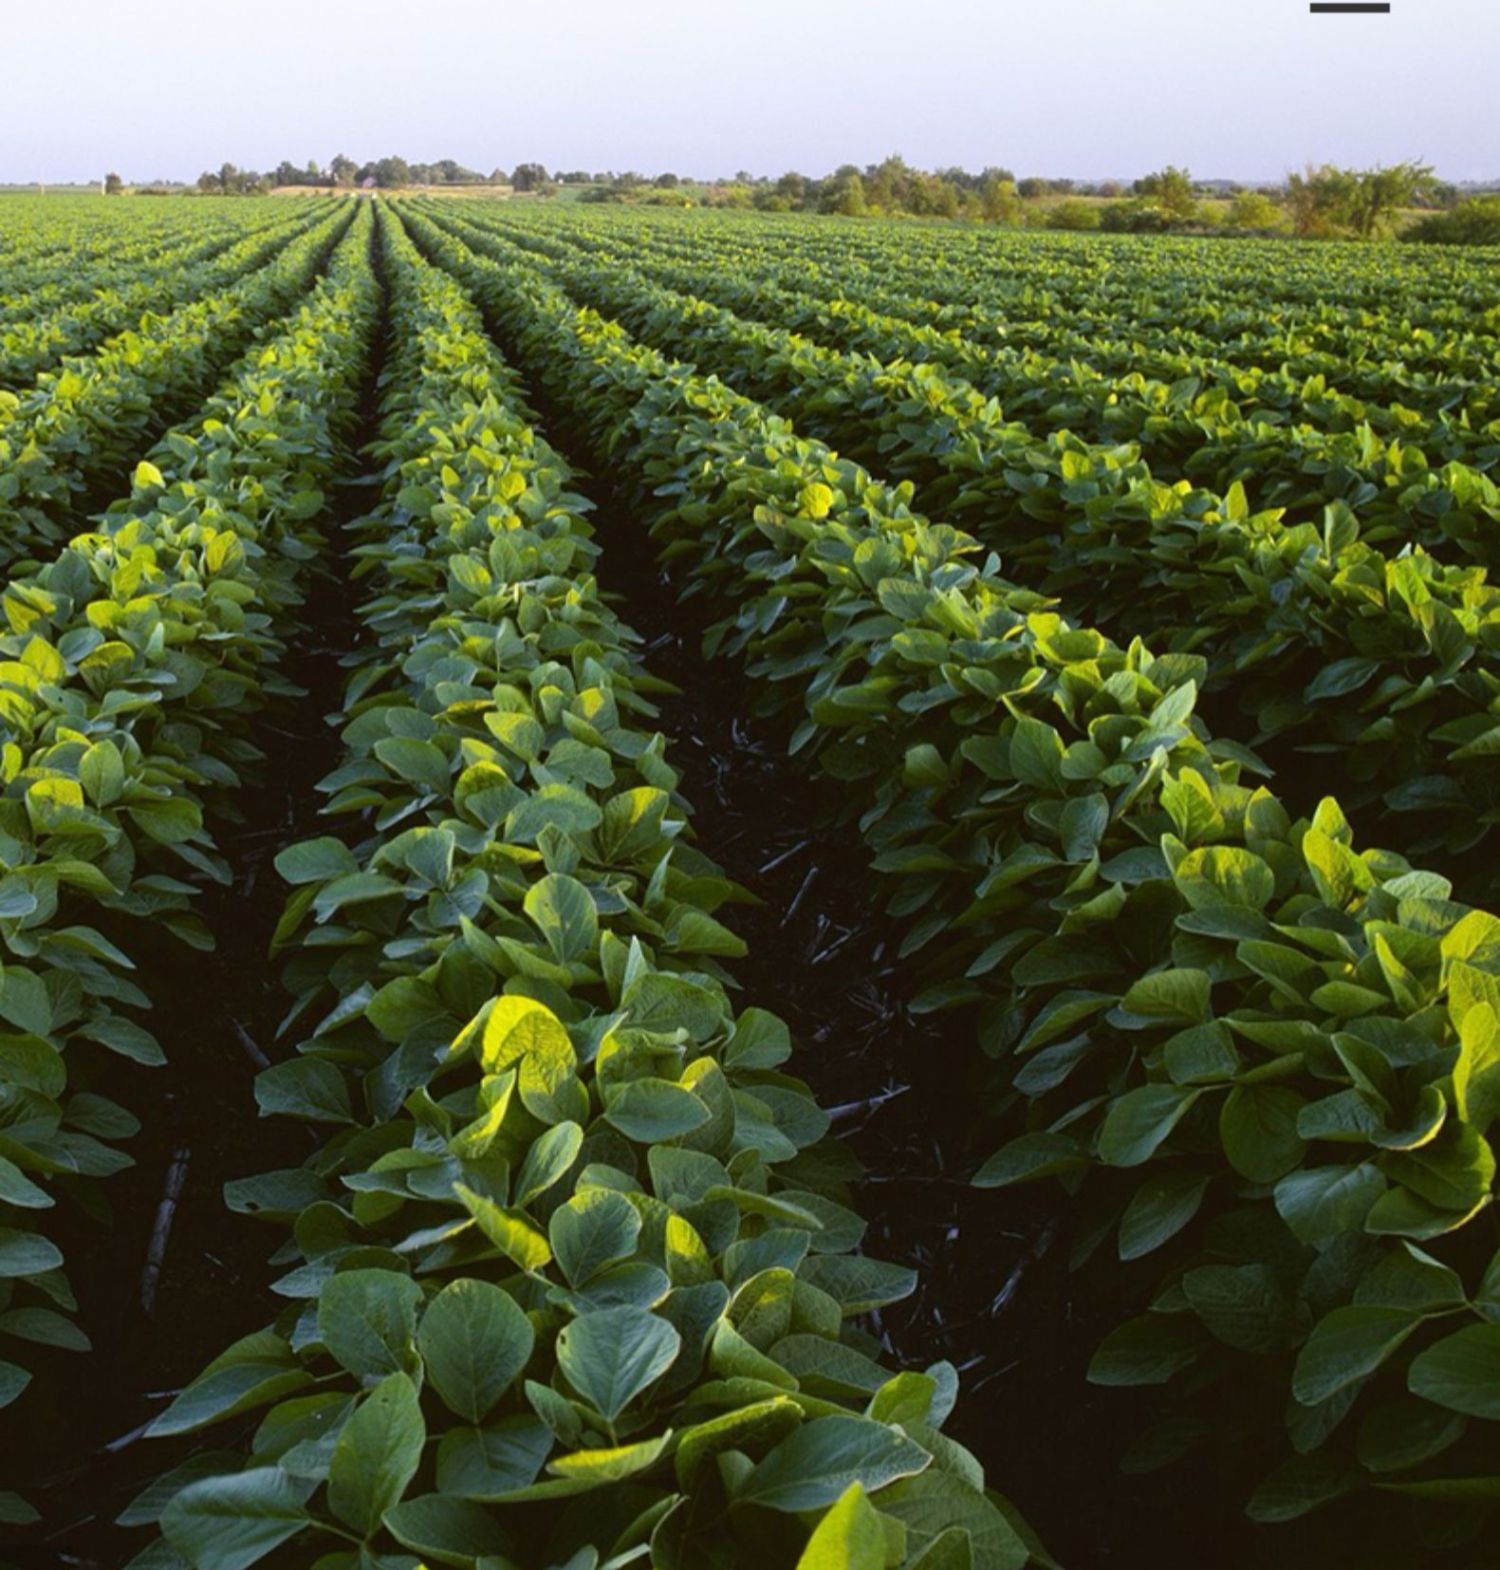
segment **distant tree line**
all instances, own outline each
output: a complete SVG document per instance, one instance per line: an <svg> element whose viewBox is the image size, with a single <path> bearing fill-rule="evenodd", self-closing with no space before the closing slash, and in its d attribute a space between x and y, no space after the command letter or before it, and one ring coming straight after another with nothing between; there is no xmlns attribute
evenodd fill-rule
<svg viewBox="0 0 1500 1570"><path fill-rule="evenodd" d="M1120 232L1241 233L1292 233L1302 236L1373 238L1390 232L1397 214L1411 208L1449 209L1459 202L1459 191L1436 180L1431 167L1415 162L1362 171L1323 165L1290 176L1280 188L1251 188L1224 181L1197 182L1188 169L1171 166L1147 175L1129 185L1016 175L1007 168L919 170L895 155L863 168L848 164L819 179L792 170L774 179L744 173L700 187L697 198L707 205L841 214L949 218L1009 225ZM687 202L677 176L643 177L632 172L593 186L583 200L635 202Z"/></svg>
<svg viewBox="0 0 1500 1570"><path fill-rule="evenodd" d="M279 187L302 186L332 189L372 185L378 188L395 188L413 185L472 185L513 183L513 176L499 167L487 175L447 158L425 164L395 155L360 163L341 153L324 164L312 159L302 166L285 159L272 171L243 170L231 163L224 163L216 170L205 170L196 181L197 190L204 195L257 195ZM514 172L516 181L542 166L524 163Z"/></svg>
<svg viewBox="0 0 1500 1570"><path fill-rule="evenodd" d="M1500 195L1464 192L1437 179L1430 165L1414 161L1359 171L1324 163L1290 175L1280 186L1249 187L1226 181L1197 181L1188 169L1171 166L1125 183L1017 175L1007 167L918 169L896 154L863 167L849 163L819 178L791 170L773 178L740 171L730 178L697 180L676 172L557 170L532 160L484 174L450 159L416 163L395 155L360 163L341 153L325 164L283 161L271 172L243 170L228 162L199 176L196 190L207 195L253 195L289 185L320 188L507 185L521 195L546 199L569 191L582 201L812 212L853 217L890 216L964 220L1008 226L1146 233L1293 234L1304 237L1375 239L1393 232L1402 213L1421 208L1431 216L1410 228L1410 237L1435 242L1500 243ZM110 174L106 190L123 191L118 175Z"/></svg>

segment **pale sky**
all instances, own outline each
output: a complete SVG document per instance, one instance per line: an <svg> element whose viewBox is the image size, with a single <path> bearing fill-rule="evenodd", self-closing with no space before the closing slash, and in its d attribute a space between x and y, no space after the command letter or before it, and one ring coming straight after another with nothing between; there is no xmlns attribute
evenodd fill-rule
<svg viewBox="0 0 1500 1570"><path fill-rule="evenodd" d="M450 156L483 172L533 159L553 168L668 170L694 175L825 171L898 152L918 167L1006 165L1020 175L1133 176L1175 161L1202 178L1274 179L1312 159L1362 166L1422 157L1450 180L1500 178L1500 121L1493 78L1500 55L1500 0L1394 0L1391 16L1310 16L1306 0L695 0L369 0L364 4L297 0L0 0L0 180L184 177L226 160L257 169L344 153L361 161L394 152L421 162Z"/></svg>

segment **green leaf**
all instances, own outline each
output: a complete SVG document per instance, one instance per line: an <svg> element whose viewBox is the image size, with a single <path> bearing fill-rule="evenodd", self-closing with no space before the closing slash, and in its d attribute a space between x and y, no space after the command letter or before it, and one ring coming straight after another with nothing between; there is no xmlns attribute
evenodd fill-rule
<svg viewBox="0 0 1500 1570"><path fill-rule="evenodd" d="M972 1181L978 1188L994 1188L1055 1175L1087 1167L1089 1161L1079 1142L1064 1134L1039 1131L1020 1136L1003 1147L983 1164Z"/></svg>
<svg viewBox="0 0 1500 1570"><path fill-rule="evenodd" d="M1142 978L1132 985L1122 1000L1122 1007L1130 1013L1147 1018L1196 1024L1206 1021L1210 1013L1210 978L1205 971L1188 968L1160 970Z"/></svg>
<svg viewBox="0 0 1500 1570"><path fill-rule="evenodd" d="M549 874L527 891L524 902L525 913L537 927L559 963L581 960L592 955L598 936L598 919L593 900L584 884L574 878L558 874Z"/></svg>
<svg viewBox="0 0 1500 1570"><path fill-rule="evenodd" d="M1125 1261L1141 1257L1165 1243L1192 1219L1201 1204L1209 1180L1204 1175L1185 1172L1152 1173L1143 1180L1121 1218L1118 1249L1120 1260Z"/></svg>
<svg viewBox="0 0 1500 1570"><path fill-rule="evenodd" d="M405 736L394 736L381 739L374 744L373 750L377 759L401 779L428 791L441 799L448 795L451 784L451 771L444 753L432 743Z"/></svg>
<svg viewBox="0 0 1500 1570"><path fill-rule="evenodd" d="M344 1425L333 1448L328 1480L328 1504L334 1515L366 1537L374 1532L386 1510L398 1502L420 1465L426 1433L416 1389L404 1374L392 1374L367 1393Z"/></svg>
<svg viewBox="0 0 1500 1570"><path fill-rule="evenodd" d="M447 1565L471 1566L485 1555L504 1556L512 1545L494 1513L478 1503L432 1494L405 1500L387 1511L384 1524L399 1543L417 1553Z"/></svg>
<svg viewBox="0 0 1500 1570"><path fill-rule="evenodd" d="M603 819L602 810L589 795L573 786L556 783L544 785L511 810L506 821L505 831L507 840L520 845L534 844L542 831L550 825L569 835L583 834L599 826Z"/></svg>
<svg viewBox="0 0 1500 1570"><path fill-rule="evenodd" d="M975 1570L973 1540L969 1532L961 1526L951 1526L939 1531L938 1535L930 1539L924 1549L906 1565L905 1570Z"/></svg>
<svg viewBox="0 0 1500 1570"><path fill-rule="evenodd" d="M525 1313L508 1293L488 1282L463 1277L451 1283L431 1301L422 1318L417 1341L431 1383L449 1408L472 1423L480 1423L524 1370L534 1349L535 1333Z"/></svg>
<svg viewBox="0 0 1500 1570"><path fill-rule="evenodd" d="M1091 1359L1087 1374L1089 1382L1106 1386L1136 1386L1164 1384L1195 1360L1200 1342L1191 1325L1179 1318L1152 1314L1126 1321L1108 1334Z"/></svg>
<svg viewBox="0 0 1500 1570"><path fill-rule="evenodd" d="M862 1485L856 1481L850 1485L818 1524L797 1564L797 1570L885 1570L885 1533L877 1513L869 1503Z"/></svg>
<svg viewBox="0 0 1500 1570"><path fill-rule="evenodd" d="M1421 1324L1420 1316L1406 1309L1359 1304L1333 1309L1315 1326L1298 1357L1293 1376L1293 1395L1303 1405L1314 1406L1374 1372Z"/></svg>
<svg viewBox="0 0 1500 1570"><path fill-rule="evenodd" d="M408 1370L416 1325L416 1311L422 1297L421 1287L408 1277L391 1270L359 1269L333 1274L320 1289L317 1311L318 1337L341 1366L361 1377L379 1377Z"/></svg>
<svg viewBox="0 0 1500 1570"><path fill-rule="evenodd" d="M359 871L358 865L352 853L342 842L329 835L289 846L275 857L274 864L279 875L289 884L298 885L324 881Z"/></svg>
<svg viewBox="0 0 1500 1570"><path fill-rule="evenodd" d="M179 1393L168 1408L155 1419L147 1433L153 1438L188 1432L286 1395L311 1383L311 1377L301 1367L287 1343L272 1332L258 1332L236 1342Z"/></svg>
<svg viewBox="0 0 1500 1570"><path fill-rule="evenodd" d="M623 1306L587 1313L564 1327L558 1335L556 1353L560 1369L574 1389L608 1421L613 1422L626 1406L666 1372L681 1351L681 1336L665 1319L641 1308Z"/></svg>
<svg viewBox="0 0 1500 1570"><path fill-rule="evenodd" d="M1367 1162L1356 1166L1335 1166L1311 1168L1290 1173L1275 1185L1275 1207L1300 1241L1310 1244L1322 1243L1342 1234L1360 1231L1373 1204L1385 1190L1385 1181L1378 1169Z"/></svg>
<svg viewBox="0 0 1500 1570"><path fill-rule="evenodd" d="M314 1481L291 1477L277 1468L256 1468L232 1476L203 1479L184 1488L164 1507L160 1523L167 1541L197 1570L245 1570L308 1526L312 1520L305 1507L317 1485Z"/></svg>
<svg viewBox="0 0 1500 1570"><path fill-rule="evenodd" d="M61 1251L48 1240L35 1233L0 1226L0 1279L11 1279L38 1275L60 1267L64 1261Z"/></svg>
<svg viewBox="0 0 1500 1570"><path fill-rule="evenodd" d="M549 1227L550 1245L569 1284L578 1288L608 1266L628 1257L634 1252L641 1229L641 1215L624 1195L609 1189L584 1189L553 1213Z"/></svg>
<svg viewBox="0 0 1500 1570"><path fill-rule="evenodd" d="M913 1570L953 1570L971 1563L975 1570L1020 1570L1032 1560L1027 1544L994 1501L957 1474L934 1467L897 1483L883 1491L876 1502L881 1513L895 1517L907 1528L907 1551L914 1556ZM956 1534L966 1538L970 1556L965 1557L957 1544L940 1557L932 1557L942 1539L954 1544Z"/></svg>
<svg viewBox="0 0 1500 1570"><path fill-rule="evenodd" d="M1414 1359L1408 1372L1408 1387L1413 1394L1453 1411L1491 1420L1500 1419L1500 1324L1487 1323L1469 1326L1427 1348Z"/></svg>
<svg viewBox="0 0 1500 1570"><path fill-rule="evenodd" d="M1010 745L1009 762L1011 773L1025 784L1046 793L1059 793L1063 783L1062 764L1065 749L1060 734L1052 727L1030 716L1017 721Z"/></svg>
<svg viewBox="0 0 1500 1570"><path fill-rule="evenodd" d="M833 1504L855 1481L871 1493L903 1477L915 1475L929 1465L932 1457L897 1430L870 1420L848 1415L820 1417L799 1427L769 1453L752 1472L739 1492L740 1500L787 1512L817 1509Z"/></svg>
<svg viewBox="0 0 1500 1570"><path fill-rule="evenodd" d="M460 1184L455 1184L453 1192L469 1212L486 1238L521 1269L530 1272L539 1271L551 1260L551 1253L547 1238L524 1211L504 1209L486 1196L481 1195Z"/></svg>
<svg viewBox="0 0 1500 1570"><path fill-rule="evenodd" d="M626 1082L608 1096L605 1114L606 1120L629 1139L642 1144L655 1144L687 1135L710 1121L712 1114L708 1106L688 1089L674 1082L656 1078L643 1078Z"/></svg>
<svg viewBox="0 0 1500 1570"><path fill-rule="evenodd" d="M569 1121L550 1127L531 1144L516 1183L513 1197L515 1205L523 1207L562 1179L573 1165L583 1144L583 1130L579 1124Z"/></svg>
<svg viewBox="0 0 1500 1570"><path fill-rule="evenodd" d="M1250 1181L1265 1184L1275 1183L1299 1164L1307 1148L1297 1131L1297 1119L1306 1101L1286 1086L1257 1084L1234 1086L1220 1110L1219 1131L1225 1154L1232 1168Z"/></svg>
<svg viewBox="0 0 1500 1570"><path fill-rule="evenodd" d="M349 1123L355 1121L345 1077L334 1064L322 1058L304 1057L276 1064L260 1073L255 1080L255 1099L262 1115L287 1115L314 1121Z"/></svg>
<svg viewBox="0 0 1500 1570"><path fill-rule="evenodd" d="M1202 1093L1195 1088L1152 1084L1130 1091L1111 1104L1099 1134L1099 1159L1110 1165L1124 1167L1140 1165L1150 1159Z"/></svg>

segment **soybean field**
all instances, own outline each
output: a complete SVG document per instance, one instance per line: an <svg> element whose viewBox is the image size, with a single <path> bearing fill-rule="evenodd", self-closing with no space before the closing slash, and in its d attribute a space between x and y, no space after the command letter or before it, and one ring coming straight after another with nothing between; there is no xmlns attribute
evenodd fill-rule
<svg viewBox="0 0 1500 1570"><path fill-rule="evenodd" d="M956 224L398 196L226 200L0 197L0 1565L183 1570L1147 1570L1493 1570L1500 1561L1500 1248L1493 1135L1500 1112L1500 586L1500 251L1464 248L983 230Z"/></svg>

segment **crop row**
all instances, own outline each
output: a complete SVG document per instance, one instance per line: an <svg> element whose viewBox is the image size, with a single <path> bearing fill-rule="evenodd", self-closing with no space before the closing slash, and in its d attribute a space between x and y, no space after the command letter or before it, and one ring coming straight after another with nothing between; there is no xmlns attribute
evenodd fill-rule
<svg viewBox="0 0 1500 1570"><path fill-rule="evenodd" d="M695 226L690 239L674 226L639 215L548 216L533 209L499 214L496 224L543 233L552 228L586 246L592 235L618 235L625 248L667 253L689 264L711 258L725 271L853 301L986 348L1018 345L1127 372L1135 368L1167 380L1217 372L1225 366L1322 378L1351 396L1430 411L1477 388L1494 409L1496 307L1488 255L1434 258L1386 247L1265 245L1224 246L1211 241L1108 239L1029 235L1011 238L954 231L867 231L860 225L832 225L826 238L768 221L711 220Z"/></svg>
<svg viewBox="0 0 1500 1570"><path fill-rule="evenodd" d="M48 1228L59 1201L93 1209L92 1184L130 1163L117 1144L138 1130L138 1118L98 1088L115 1083L119 1058L146 1068L163 1064L162 1047L140 1017L153 1003L128 953L134 923L157 925L198 949L213 942L189 908L195 879L229 880L204 823L205 808L242 787L241 771L259 756L244 734L298 593L294 580L317 539L307 528L339 463L373 323L375 289L366 254L372 220L363 214L335 254L327 277L301 309L238 367L193 423L173 432L137 467L132 492L46 564L8 579L0 596L6 627L0 689L6 731L0 922L7 954L0 994L0 1105L5 1110L0 1145L0 1335L6 1343L86 1351L62 1254ZM12 1351L0 1366L0 1405L22 1398L31 1374ZM8 1417L7 1455L19 1456L25 1399ZM29 1504L0 1493L0 1521L30 1520Z"/></svg>
<svg viewBox="0 0 1500 1570"><path fill-rule="evenodd" d="M344 1567L428 1563L495 1566L911 1566L1019 1567L1029 1554L1009 1506L987 1494L975 1460L939 1431L957 1390L951 1367L891 1375L857 1317L912 1290L912 1274L857 1253L864 1224L847 1205L848 1162L806 1086L785 1069L792 1042L774 1014L731 1004L726 966L744 947L714 915L736 889L689 839L687 811L630 632L601 601L593 572L599 552L569 468L538 435L475 309L450 277L428 266L383 210L394 346L383 405L384 494L357 532L356 571L375 589L343 719L344 762L325 782L331 816L360 821L354 844L330 836L286 848L277 865L294 890L279 929L301 1040L257 1082L261 1108L329 1126L330 1139L303 1167L231 1184L230 1206L289 1227L276 1325L237 1342L163 1412L153 1430L165 1436L257 1412L247 1468L228 1473L196 1460L155 1488L132 1521L159 1515L166 1542L136 1563L238 1570L295 1538L277 1563Z"/></svg>
<svg viewBox="0 0 1500 1570"><path fill-rule="evenodd" d="M0 258L4 264L5 287L0 299L0 321L58 301L74 292L81 298L108 277L110 259L121 253L141 259L176 247L192 236L200 240L216 235L227 243L267 224L265 214L239 205L212 211L176 204L164 208L148 204L102 208L94 204L85 221L69 203L60 209L54 204L16 204L7 204L7 226L0 240ZM280 213L268 221L281 222Z"/></svg>
<svg viewBox="0 0 1500 1570"><path fill-rule="evenodd" d="M1385 487L1418 480L1428 468L1457 460L1488 469L1500 458L1500 393L1492 370L1466 379L1451 366L1444 380L1426 389L1393 385L1355 368L1363 395L1352 397L1326 375L1288 367L1246 369L1221 360L1169 358L1157 366L1138 342L1112 343L1076 330L1061 344L1046 348L1028 333L1014 346L980 343L878 310L856 282L819 288L801 275L773 286L755 256L666 261L648 247L594 242L587 248L612 268L643 269L654 279L703 302L709 299L740 314L813 339L802 348L816 355L819 344L924 367L944 368L960 379L949 388L939 372L935 394L998 399L1004 417L1038 435L1067 430L1097 444L1133 444L1161 479L1189 478L1220 487L1243 479L1265 505L1307 501L1334 484ZM531 225L514 223L491 231L575 260L583 248L576 239L553 242Z"/></svg>
<svg viewBox="0 0 1500 1570"><path fill-rule="evenodd" d="M1105 1343L1093 1372L1103 1383L1213 1382L1244 1391L1273 1369L1289 1383L1288 1433L1297 1455L1257 1492L1257 1513L1283 1519L1358 1485L1464 1496L1463 1473L1495 1447L1487 1421L1500 1417L1494 1265L1481 1219L1490 1201L1500 958L1495 917L1454 902L1447 882L1384 850L1359 851L1335 802L1300 820L1268 791L1241 783L1241 752L1211 741L1193 713L1200 661L1116 647L976 564L974 540L913 513L906 498L741 396L645 348L526 268L497 266L414 214L417 241L471 288L559 405L586 425L660 538L673 574L730 602L713 647L745 655L774 703L798 716L793 744L860 791L863 830L911 928L906 950L932 980L925 1006L979 1002L987 1047L1007 1061L1031 1124L977 1175L984 1186L1060 1176L1071 1192L1086 1255L1110 1238L1126 1260L1167 1247L1170 1269L1150 1310Z"/></svg>
<svg viewBox="0 0 1500 1570"><path fill-rule="evenodd" d="M1129 454L1061 436L1043 440L1004 420L971 389L946 388L923 367L843 356L645 283L628 269L562 267L557 274L578 297L609 312L662 349L682 355L795 420L799 428L918 482L917 500L997 549L1020 581L1118 638L1148 632L1151 645L1193 657L1184 667L1213 702L1220 729L1294 766L1307 751L1334 758L1349 811L1377 804L1404 816L1403 841L1416 853L1462 854L1484 840L1500 807L1489 748L1500 744L1500 687L1489 665L1500 642L1500 598L1481 567L1445 564L1420 546L1451 554L1454 541L1488 561L1500 494L1487 479L1457 465L1400 487L1350 480L1351 505L1334 500L1315 522L1287 523L1280 507L1255 511L1237 480L1224 494L1163 484ZM507 262L519 253L447 221L444 226ZM1475 891L1489 896L1495 885L1480 878Z"/></svg>
<svg viewBox="0 0 1500 1570"><path fill-rule="evenodd" d="M268 263L221 290L108 340L89 356L68 359L19 395L0 392L0 563L8 565L54 548L72 531L79 504L102 485L114 483L149 436L192 410L227 364L246 348L259 328L293 303L308 287L352 218L346 203L294 236Z"/></svg>
<svg viewBox="0 0 1500 1570"><path fill-rule="evenodd" d="M35 300L22 307L22 320L0 329L0 386L15 390L67 355L79 354L106 337L130 326L152 327L151 317L159 318L178 305L217 289L260 267L286 245L296 232L310 227L315 219L304 211L281 215L280 221L239 236L192 232L167 252L130 251L112 257L107 280L94 276L81 303L65 302L52 309Z"/></svg>

